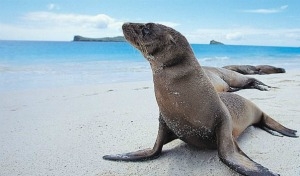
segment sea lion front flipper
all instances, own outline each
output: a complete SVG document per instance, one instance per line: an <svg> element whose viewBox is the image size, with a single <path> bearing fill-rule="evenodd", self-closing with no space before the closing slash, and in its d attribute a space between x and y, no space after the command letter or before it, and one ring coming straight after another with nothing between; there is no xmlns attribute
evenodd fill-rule
<svg viewBox="0 0 300 176"><path fill-rule="evenodd" d="M218 153L220 160L233 170L243 175L252 176L259 176L257 175L266 176L278 176L278 174L272 172L268 169L259 164L254 161L249 157L242 151L234 140L230 129L230 123L226 122L223 122L217 129L216 134L218 146Z"/></svg>
<svg viewBox="0 0 300 176"><path fill-rule="evenodd" d="M103 159L107 160L120 161L139 161L144 160L153 159L158 157L162 150L163 145L173 140L178 138L167 126L161 116L160 114L159 123L159 128L157 138L153 148L151 149L146 149L133 152L126 153L122 154L111 155L107 155L103 156Z"/></svg>
<svg viewBox="0 0 300 176"><path fill-rule="evenodd" d="M156 158L160 152L154 151L154 149L149 148L147 149L139 150L134 152L124 153L123 154L107 155L103 156L103 159L107 160L116 161L138 161L152 159Z"/></svg>

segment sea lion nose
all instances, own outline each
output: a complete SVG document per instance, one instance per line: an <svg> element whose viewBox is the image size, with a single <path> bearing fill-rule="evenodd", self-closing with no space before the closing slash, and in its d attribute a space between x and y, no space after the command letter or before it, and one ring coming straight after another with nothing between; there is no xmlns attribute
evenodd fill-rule
<svg viewBox="0 0 300 176"><path fill-rule="evenodd" d="M142 27L146 25L143 23L133 23L127 22L122 25L122 29L129 27L129 26L134 27Z"/></svg>
<svg viewBox="0 0 300 176"><path fill-rule="evenodd" d="M126 22L128 23L125 23L122 25L122 29L124 34L130 32L128 33L132 33L132 32L137 34L137 35L141 34L141 29L146 25L143 23L134 23Z"/></svg>
<svg viewBox="0 0 300 176"><path fill-rule="evenodd" d="M127 22L128 23L124 23L122 26L122 28L123 32L126 28L129 28L127 27L131 25L131 23Z"/></svg>
<svg viewBox="0 0 300 176"><path fill-rule="evenodd" d="M131 24L133 23L127 22L126 22L121 26L126 26Z"/></svg>
<svg viewBox="0 0 300 176"><path fill-rule="evenodd" d="M122 30L125 31L129 29L133 29L137 27L138 25L139 27L138 23L133 23L127 22L122 25Z"/></svg>

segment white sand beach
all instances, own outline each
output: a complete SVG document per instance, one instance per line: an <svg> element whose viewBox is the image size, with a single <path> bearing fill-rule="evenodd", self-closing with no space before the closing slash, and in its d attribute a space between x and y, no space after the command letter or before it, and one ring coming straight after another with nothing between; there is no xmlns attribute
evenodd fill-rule
<svg viewBox="0 0 300 176"><path fill-rule="evenodd" d="M164 146L162 156L154 160L141 162L115 162L103 160L102 155L122 153L152 147L155 141L158 127L158 108L154 97L153 82L133 82L87 86L81 86L53 89L4 91L0 93L0 176L14 176L19 175L26 176L45 175L54 176L94 175L98 176L159 175L165 176L186 175L239 175L232 171L219 160L216 151L206 150L199 150L180 141L176 140ZM284 74L260 75L254 76L266 84L279 88L273 88L269 91L247 90L238 91L237 93L255 102L262 110L287 127L300 131L300 71L288 71ZM240 138L238 142L243 151L255 161L283 176L300 176L300 138L278 137L254 127L249 127Z"/></svg>

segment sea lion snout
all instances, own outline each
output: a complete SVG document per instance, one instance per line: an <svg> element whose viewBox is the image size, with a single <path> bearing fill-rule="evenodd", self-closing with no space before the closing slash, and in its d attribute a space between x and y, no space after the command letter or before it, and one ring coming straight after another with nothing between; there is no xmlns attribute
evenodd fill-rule
<svg viewBox="0 0 300 176"><path fill-rule="evenodd" d="M152 23L146 23L148 24L140 23L125 23L122 25L122 29L125 36L125 38L128 33L129 32L134 33L139 36L145 37L147 35L151 33L150 26L154 24Z"/></svg>
<svg viewBox="0 0 300 176"><path fill-rule="evenodd" d="M284 68L277 68L277 73L285 73L286 72Z"/></svg>
<svg viewBox="0 0 300 176"><path fill-rule="evenodd" d="M142 51L144 51L144 49L142 49L143 45L143 42L141 36L141 29L144 25L145 24L135 23L124 23L122 26L123 33L126 40L136 48Z"/></svg>
<svg viewBox="0 0 300 176"><path fill-rule="evenodd" d="M141 51L145 58L149 61L153 61L155 57L154 56L155 54L159 52L161 48L165 48L161 46L162 42L161 41L161 37L157 37L162 35L162 34L160 30L155 23L124 23L122 26L123 33L125 37L126 40L136 48Z"/></svg>
<svg viewBox="0 0 300 176"><path fill-rule="evenodd" d="M140 29L145 25L141 23L124 23L122 26L123 33L124 32L131 30L134 30L134 32L139 33L139 30L137 29Z"/></svg>

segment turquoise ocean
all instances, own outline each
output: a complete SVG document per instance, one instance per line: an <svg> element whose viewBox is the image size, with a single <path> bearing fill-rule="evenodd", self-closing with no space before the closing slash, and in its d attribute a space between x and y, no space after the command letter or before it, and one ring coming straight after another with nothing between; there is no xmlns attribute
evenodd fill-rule
<svg viewBox="0 0 300 176"><path fill-rule="evenodd" d="M148 81L152 79L151 70L148 63L139 52L129 44L125 42L63 42L41 41L0 41L0 91L48 88L73 86L82 85L94 85L119 82ZM201 65L220 67L232 64L240 64L259 65L266 64L285 68L287 72L295 70L300 70L300 47L294 47L249 46L225 45L192 44L194 52Z"/></svg>

